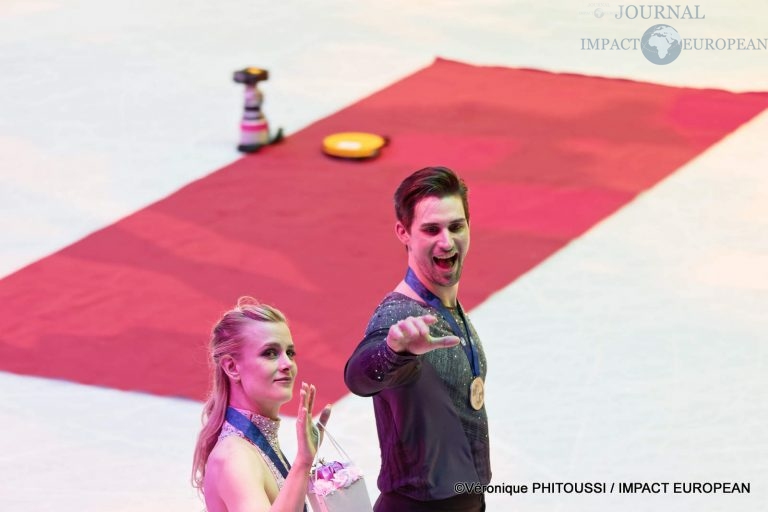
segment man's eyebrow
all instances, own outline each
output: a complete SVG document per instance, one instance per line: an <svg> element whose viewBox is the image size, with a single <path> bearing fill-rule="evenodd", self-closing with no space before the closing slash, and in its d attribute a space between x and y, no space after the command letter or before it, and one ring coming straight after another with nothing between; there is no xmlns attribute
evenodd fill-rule
<svg viewBox="0 0 768 512"><path fill-rule="evenodd" d="M466 223L467 222L465 218L458 218L446 222L446 224ZM438 226L442 224L438 222L437 222L425 222L419 225L421 227L425 227Z"/></svg>

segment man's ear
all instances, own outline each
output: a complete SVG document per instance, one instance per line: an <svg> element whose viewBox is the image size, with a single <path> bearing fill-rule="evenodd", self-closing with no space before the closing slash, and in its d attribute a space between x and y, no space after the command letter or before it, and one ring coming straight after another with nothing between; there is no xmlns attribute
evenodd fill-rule
<svg viewBox="0 0 768 512"><path fill-rule="evenodd" d="M408 231L403 224L399 221L397 221L395 227L396 235L401 242L407 247L410 240L410 235Z"/></svg>
<svg viewBox="0 0 768 512"><path fill-rule="evenodd" d="M237 363L234 358L230 355L226 355L221 358L220 364L223 370L231 380L235 381L239 381L240 377L239 370Z"/></svg>

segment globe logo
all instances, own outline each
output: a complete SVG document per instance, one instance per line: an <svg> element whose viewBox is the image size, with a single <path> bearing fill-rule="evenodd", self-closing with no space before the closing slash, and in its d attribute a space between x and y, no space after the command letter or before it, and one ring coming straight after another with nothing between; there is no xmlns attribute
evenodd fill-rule
<svg viewBox="0 0 768 512"><path fill-rule="evenodd" d="M604 11L600 8L596 8L594 11L594 16L597 18L602 18L604 14Z"/></svg>
<svg viewBox="0 0 768 512"><path fill-rule="evenodd" d="M677 59L681 52L682 48L682 40L678 32L672 26L660 24L650 27L643 35L641 39L641 47L643 55L651 62L658 65L665 65L670 63Z"/></svg>

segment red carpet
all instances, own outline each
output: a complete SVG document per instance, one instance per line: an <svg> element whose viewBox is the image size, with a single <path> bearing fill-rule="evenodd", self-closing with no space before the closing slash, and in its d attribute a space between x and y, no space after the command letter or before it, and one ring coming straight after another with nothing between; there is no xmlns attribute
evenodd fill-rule
<svg viewBox="0 0 768 512"><path fill-rule="evenodd" d="M206 340L213 321L241 295L249 294L280 307L289 317L299 354L300 378L319 384L321 401L334 401L346 393L341 377L344 361L359 340L372 309L405 273L405 252L394 237L391 195L401 178L425 165L446 165L462 173L471 187L472 246L459 297L471 308L543 260L767 107L768 95L674 88L626 81L503 68L477 67L439 59L431 66L253 156L247 157L108 227L0 281L0 370L172 396L202 398L207 387ZM376 161L348 162L327 158L318 151L322 137L334 131L372 131L390 136L391 144Z"/></svg>

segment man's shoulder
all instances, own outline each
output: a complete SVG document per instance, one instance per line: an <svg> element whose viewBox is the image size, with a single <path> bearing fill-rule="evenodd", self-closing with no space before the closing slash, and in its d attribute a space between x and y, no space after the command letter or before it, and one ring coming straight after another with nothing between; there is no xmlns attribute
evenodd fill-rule
<svg viewBox="0 0 768 512"><path fill-rule="evenodd" d="M376 308L365 332L369 333L379 329L388 328L399 321L410 316L419 316L431 313L431 310L424 304L402 294L397 292L391 292L382 300Z"/></svg>

